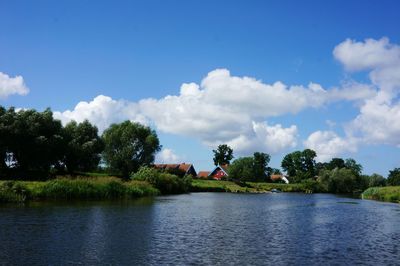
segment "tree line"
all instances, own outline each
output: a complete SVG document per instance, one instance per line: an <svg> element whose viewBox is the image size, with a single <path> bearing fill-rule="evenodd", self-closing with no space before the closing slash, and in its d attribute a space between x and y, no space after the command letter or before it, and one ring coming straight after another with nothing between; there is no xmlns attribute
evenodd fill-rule
<svg viewBox="0 0 400 266"><path fill-rule="evenodd" d="M282 168L291 183L302 183L306 186L309 186L312 191L321 192L344 193L350 193L364 190L369 187L391 185L393 186L400 185L400 168L396 168L390 171L387 179L378 174L366 175L362 173L363 167L355 160L351 158L346 159L338 158L334 158L327 162L316 162L317 153L309 148L302 151L295 151L285 155L281 163ZM221 144L216 150L213 150L215 165L229 164L228 172L229 179L242 181L263 182L272 182L271 177L272 174L281 174L280 170L273 168L268 165L270 161L270 155L262 152L255 152L252 157L241 157L229 163L234 158L232 148L225 144Z"/></svg>
<svg viewBox="0 0 400 266"><path fill-rule="evenodd" d="M13 107L6 109L0 106L0 177L10 179L46 179L55 174L67 173L99 171L99 163L107 167L107 171L127 178L133 172L137 171L140 166L153 163L155 155L161 148L156 132L148 127L128 121L118 124L113 124L99 136L97 127L86 120L81 123L73 121L63 126L61 121L53 118L53 113L49 108L42 112L34 110L17 110Z"/></svg>

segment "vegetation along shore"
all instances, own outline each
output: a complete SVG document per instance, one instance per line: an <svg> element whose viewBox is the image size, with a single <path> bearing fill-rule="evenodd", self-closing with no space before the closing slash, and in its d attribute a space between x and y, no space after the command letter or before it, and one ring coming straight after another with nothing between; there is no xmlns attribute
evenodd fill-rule
<svg viewBox="0 0 400 266"><path fill-rule="evenodd" d="M294 151L284 156L279 169L269 167L270 155L262 152L254 152L252 156L234 158L233 149L225 144L219 145L213 152L214 170L197 173L192 164L154 164L155 155L162 149L156 131L145 125L129 121L110 125L100 136L97 127L86 120L80 123L73 121L64 125L54 117L50 109L44 111L7 109L0 106L0 181L0 202L24 202L28 200L68 199L119 199L193 192L204 192L264 193L273 190L286 192L354 194L362 194L363 198L396 202L400 200L400 168L393 169L386 178L378 174L366 175L362 173L363 167L353 159L332 158L329 162L316 162L317 154L312 150Z"/></svg>

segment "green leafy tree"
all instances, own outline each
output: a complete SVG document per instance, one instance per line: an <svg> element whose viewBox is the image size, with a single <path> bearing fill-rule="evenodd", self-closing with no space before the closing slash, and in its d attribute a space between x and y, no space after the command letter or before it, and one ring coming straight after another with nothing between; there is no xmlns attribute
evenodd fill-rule
<svg viewBox="0 0 400 266"><path fill-rule="evenodd" d="M102 136L105 146L103 154L103 158L112 171L120 172L125 177L129 177L130 172L136 172L140 166L149 165L154 162L155 155L161 148L158 137L155 131L138 123L127 121L123 122L123 123L111 125L107 130L105 130Z"/></svg>
<svg viewBox="0 0 400 266"><path fill-rule="evenodd" d="M387 180L381 175L375 173L370 176L369 175L368 182L368 187L379 187L386 186L386 182Z"/></svg>
<svg viewBox="0 0 400 266"><path fill-rule="evenodd" d="M259 181L265 181L269 180L272 168L268 167L268 164L270 160L270 155L263 153L255 152L253 157L244 157L237 159L232 163L228 169L228 173L230 178L237 180L258 182Z"/></svg>
<svg viewBox="0 0 400 266"><path fill-rule="evenodd" d="M30 176L34 173L40 173L44 174L48 173L51 167L58 165L64 156L65 146L61 122L54 119L51 110L47 109L41 113L34 110L23 110L16 112L10 108L4 120L6 124L8 137L6 137L8 143L7 148L9 159L17 170L23 175Z"/></svg>
<svg viewBox="0 0 400 266"><path fill-rule="evenodd" d="M321 184L325 191L333 193L351 193L358 189L359 185L358 182L357 177L352 170L344 168L336 168L332 170L322 170L319 179Z"/></svg>
<svg viewBox="0 0 400 266"><path fill-rule="evenodd" d="M218 146L216 150L213 150L214 156L213 160L215 165L218 166L216 165L230 164L230 162L234 157L232 148L225 144L222 144Z"/></svg>
<svg viewBox="0 0 400 266"><path fill-rule="evenodd" d="M270 161L270 155L265 153L257 152L255 152L253 156L253 161L254 159L253 166L253 172L254 180L257 181L265 181L269 178L271 174L271 170L268 166L268 165Z"/></svg>
<svg viewBox="0 0 400 266"><path fill-rule="evenodd" d="M88 171L95 170L98 166L104 146L102 139L98 135L98 131L97 127L93 125L87 120L79 124L74 121L67 124L64 129L65 137L67 144L65 157L64 161L67 168L69 172L80 171Z"/></svg>
<svg viewBox="0 0 400 266"><path fill-rule="evenodd" d="M254 158L252 157L242 157L233 161L231 165L229 166L228 171L229 177L235 180L248 181L253 181L254 177L253 167L254 165Z"/></svg>
<svg viewBox="0 0 400 266"><path fill-rule="evenodd" d="M335 169L336 168L340 169L341 168L345 168L345 161L341 158L332 158L330 162L328 164L326 169L331 170Z"/></svg>
<svg viewBox="0 0 400 266"><path fill-rule="evenodd" d="M360 176L362 173L363 168L362 165L357 163L354 159L350 158L349 158L345 160L345 168L346 168L352 171L355 175Z"/></svg>
<svg viewBox="0 0 400 266"><path fill-rule="evenodd" d="M389 172L389 173L387 181L388 185L393 186L400 186L400 168L396 168L390 171Z"/></svg>
<svg viewBox="0 0 400 266"><path fill-rule="evenodd" d="M310 149L306 149L303 151L296 151L286 155L283 159L281 165L283 169L293 181L298 182L305 179L312 178L316 175L316 161L315 163L316 152Z"/></svg>

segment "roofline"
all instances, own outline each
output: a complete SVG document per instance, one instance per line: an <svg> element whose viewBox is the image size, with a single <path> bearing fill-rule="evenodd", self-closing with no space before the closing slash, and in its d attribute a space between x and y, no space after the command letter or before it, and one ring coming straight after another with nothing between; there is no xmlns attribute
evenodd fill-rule
<svg viewBox="0 0 400 266"><path fill-rule="evenodd" d="M208 176L210 176L218 167L224 172L226 176L229 176L227 172L219 165L217 165L210 173Z"/></svg>

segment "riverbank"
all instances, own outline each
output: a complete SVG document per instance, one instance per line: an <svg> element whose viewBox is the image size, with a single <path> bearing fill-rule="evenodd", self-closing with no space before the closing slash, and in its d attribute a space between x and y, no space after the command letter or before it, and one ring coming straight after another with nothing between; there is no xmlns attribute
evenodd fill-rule
<svg viewBox="0 0 400 266"><path fill-rule="evenodd" d="M164 180L161 185L157 183L153 184L145 181L122 181L120 178L108 176L89 177L85 176L78 177L61 177L47 181L0 181L0 202L24 202L30 200L89 200L128 199L166 194L176 190L167 188L173 187L174 183L170 180ZM185 192L219 192L242 193L267 193L275 189L284 192L291 192L310 193L321 192L306 183L287 184L273 183L240 182L194 179L192 179L190 189ZM400 186L396 187L376 187L370 188L363 192L362 198L367 199L391 202L400 202Z"/></svg>
<svg viewBox="0 0 400 266"><path fill-rule="evenodd" d="M369 188L362 193L362 198L365 199L377 200L382 201L400 203L400 186L389 186L385 187L373 187Z"/></svg>
<svg viewBox="0 0 400 266"><path fill-rule="evenodd" d="M265 193L269 192L274 189L277 189L283 192L299 192L308 193L312 192L305 185L301 184L291 184L269 183L243 182L239 183L229 181L205 180L199 179L194 179L192 182L192 192L220 192L243 193Z"/></svg>
<svg viewBox="0 0 400 266"><path fill-rule="evenodd" d="M60 178L48 181L0 181L0 202L24 202L28 200L51 200L94 199L113 199L134 198L159 195L160 191L145 181L131 181L125 182L115 177L76 177L74 178Z"/></svg>

